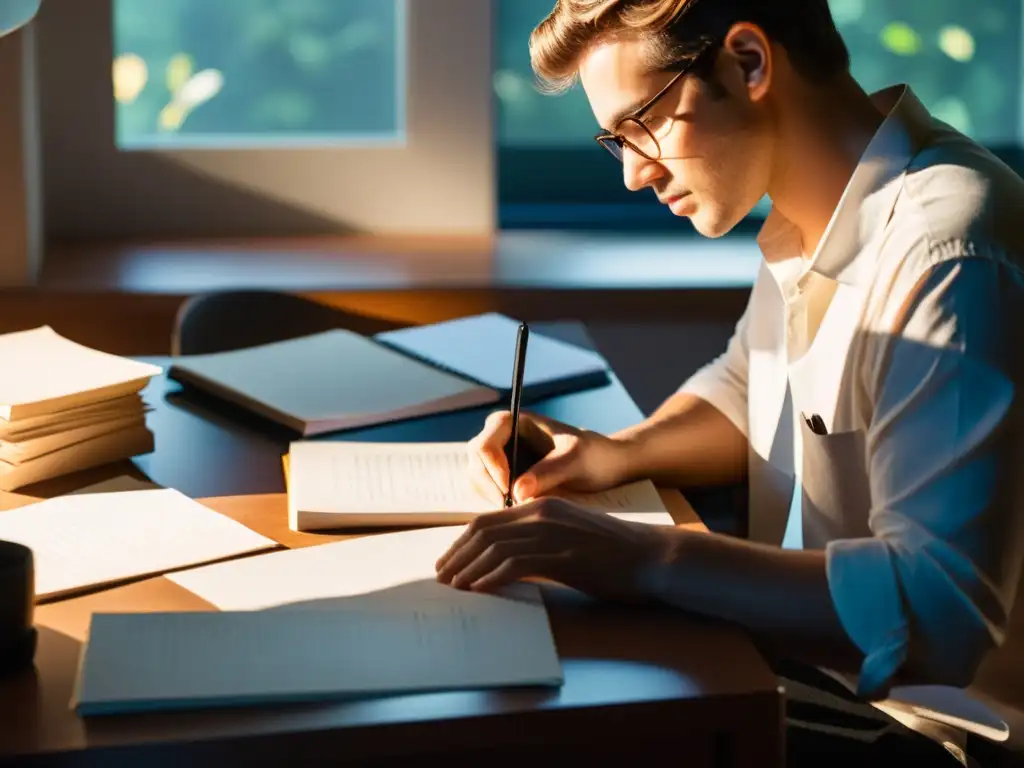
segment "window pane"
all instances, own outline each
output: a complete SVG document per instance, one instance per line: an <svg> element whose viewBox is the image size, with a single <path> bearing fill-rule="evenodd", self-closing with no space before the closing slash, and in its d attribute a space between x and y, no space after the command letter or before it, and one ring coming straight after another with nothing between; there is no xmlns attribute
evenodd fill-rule
<svg viewBox="0 0 1024 768"><path fill-rule="evenodd" d="M531 31L554 8L555 0L498 0L496 10L495 61L494 89L498 105L498 139L501 144L519 147L594 144L592 137L598 129L584 93L578 84L567 93L555 96L542 94L537 91L529 57L528 41Z"/></svg>
<svg viewBox="0 0 1024 768"><path fill-rule="evenodd" d="M1021 145L1022 84L1021 59L1022 3L1018 0L931 0L913 3L906 0L830 0L834 16L851 52L854 75L869 92L897 82L908 82L933 114L989 145ZM496 65L494 88L498 104L498 139L503 202L553 202L552 195L562 195L565 202L623 201L621 176L603 169L609 160L591 140L597 126L580 86L564 96L546 96L537 92L529 62L528 39L531 30L554 6L554 0L497 0ZM572 169L560 167L562 157L569 159ZM536 159L538 167L526 167L530 158ZM569 174L580 180L575 188Z"/></svg>
<svg viewBox="0 0 1024 768"><path fill-rule="evenodd" d="M404 137L404 106L405 0L114 0L114 89L118 146L125 147L249 146L398 141Z"/></svg>

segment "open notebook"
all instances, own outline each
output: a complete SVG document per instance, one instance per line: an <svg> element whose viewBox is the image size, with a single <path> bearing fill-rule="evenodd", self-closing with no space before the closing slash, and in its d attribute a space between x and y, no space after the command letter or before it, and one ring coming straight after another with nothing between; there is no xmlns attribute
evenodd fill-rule
<svg viewBox="0 0 1024 768"><path fill-rule="evenodd" d="M563 674L538 585L518 582L495 594L460 591L436 581L435 561L461 535L461 527L442 527L378 535L233 560L171 574L167 577L224 613L94 615L80 670L75 703L82 714L366 697L419 692L562 684Z"/></svg>
<svg viewBox="0 0 1024 768"><path fill-rule="evenodd" d="M345 330L337 329L300 338L222 353L178 357L167 376L251 411L306 436L461 409L498 402L498 392L410 357L370 338Z"/></svg>
<svg viewBox="0 0 1024 768"><path fill-rule="evenodd" d="M475 491L469 479L466 443L375 443L336 441L294 441L287 458L289 525L295 531L310 531L355 527L379 527L465 523L477 515L496 510L495 502ZM657 524L674 524L657 490L650 481L641 481L596 494L562 494L585 506L604 510L625 518Z"/></svg>

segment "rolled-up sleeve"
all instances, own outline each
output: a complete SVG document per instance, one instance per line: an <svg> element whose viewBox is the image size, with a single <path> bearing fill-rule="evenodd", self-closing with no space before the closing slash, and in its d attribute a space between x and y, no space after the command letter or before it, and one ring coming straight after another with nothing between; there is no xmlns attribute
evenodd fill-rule
<svg viewBox="0 0 1024 768"><path fill-rule="evenodd" d="M984 258L959 258L934 266L909 294L894 332L863 340L868 351L863 382L873 406L866 442L871 494L870 538L835 540L826 547L827 576L833 602L844 629L865 655L859 678L859 694L870 699L883 698L903 667L927 682L961 687L969 684L986 653L1003 642L1022 562L1022 490L1021 409L1016 391L1020 381L1019 350L1022 296L1021 278L1014 270Z"/></svg>
<svg viewBox="0 0 1024 768"><path fill-rule="evenodd" d="M693 395L708 402L729 419L741 432L744 436L748 436L748 400L747 391L749 354L747 336L748 316L753 312L749 303L736 325L724 352L698 370L679 388L678 392Z"/></svg>

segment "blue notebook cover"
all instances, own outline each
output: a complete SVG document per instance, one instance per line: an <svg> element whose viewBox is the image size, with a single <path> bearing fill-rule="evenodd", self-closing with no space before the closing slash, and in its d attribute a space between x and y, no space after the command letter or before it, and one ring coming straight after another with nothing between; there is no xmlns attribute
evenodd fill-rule
<svg viewBox="0 0 1024 768"><path fill-rule="evenodd" d="M421 360L496 390L507 398L510 394L519 321L497 313L488 313L432 324L384 332L374 336L378 341ZM544 336L531 328L524 377L523 400L531 400L603 385L609 381L607 363L599 354L559 340Z"/></svg>

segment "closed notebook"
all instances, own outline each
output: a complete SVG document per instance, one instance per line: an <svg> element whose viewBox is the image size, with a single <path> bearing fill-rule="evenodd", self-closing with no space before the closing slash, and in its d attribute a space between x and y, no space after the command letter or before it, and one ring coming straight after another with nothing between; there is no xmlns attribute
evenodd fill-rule
<svg viewBox="0 0 1024 768"><path fill-rule="evenodd" d="M386 344L432 364L478 382L499 392L503 400L510 396L514 357L519 321L497 313L488 313L479 315L380 333L375 337ZM526 401L602 385L609 381L607 363L598 353L547 336L538 332L530 332L522 396Z"/></svg>
<svg viewBox="0 0 1024 768"><path fill-rule="evenodd" d="M461 524L500 507L499 501L478 492L470 482L467 445L463 443L371 443L340 441L294 441L285 460L288 491L289 526L296 531L330 530L336 528ZM606 511L621 518L666 525L674 524L654 484L643 480L596 494L561 494L585 507Z"/></svg>
<svg viewBox="0 0 1024 768"><path fill-rule="evenodd" d="M299 338L235 351L177 358L169 372L169 377L234 403L307 436L495 403L500 398L496 391L412 358L360 334L338 329Z"/></svg>
<svg viewBox="0 0 1024 768"><path fill-rule="evenodd" d="M494 597L493 602L428 601L412 609L363 608L351 609L335 606L328 610L93 614L72 702L80 714L93 715L379 697L388 695L530 686L558 687L564 680L543 604Z"/></svg>

